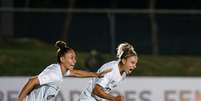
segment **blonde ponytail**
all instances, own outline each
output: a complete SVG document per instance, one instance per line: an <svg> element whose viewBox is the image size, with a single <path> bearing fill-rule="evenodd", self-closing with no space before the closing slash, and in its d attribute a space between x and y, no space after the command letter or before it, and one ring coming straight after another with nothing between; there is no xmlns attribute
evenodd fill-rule
<svg viewBox="0 0 201 101"><path fill-rule="evenodd" d="M124 43L119 44L119 46L117 48L117 56L120 60L121 59L125 57L122 57L125 52L128 53L132 53L133 55L137 55L135 51L133 46L130 44L126 42ZM126 56L127 56L127 55L126 54Z"/></svg>

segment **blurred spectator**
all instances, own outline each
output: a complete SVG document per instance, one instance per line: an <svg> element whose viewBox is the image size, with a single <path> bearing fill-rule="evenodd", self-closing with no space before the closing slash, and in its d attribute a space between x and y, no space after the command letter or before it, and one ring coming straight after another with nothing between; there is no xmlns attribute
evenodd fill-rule
<svg viewBox="0 0 201 101"><path fill-rule="evenodd" d="M88 70L95 72L99 69L97 68L100 68L101 64L102 66L103 60L103 59L100 53L99 54L97 50L91 50L90 53L85 62L85 65Z"/></svg>

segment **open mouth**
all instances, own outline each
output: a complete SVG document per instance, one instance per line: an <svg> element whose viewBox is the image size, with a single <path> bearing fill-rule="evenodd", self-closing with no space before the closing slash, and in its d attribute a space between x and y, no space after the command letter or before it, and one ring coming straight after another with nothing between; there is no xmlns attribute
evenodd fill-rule
<svg viewBox="0 0 201 101"><path fill-rule="evenodd" d="M130 74L133 70L134 69L129 69L129 71L127 71L127 74Z"/></svg>

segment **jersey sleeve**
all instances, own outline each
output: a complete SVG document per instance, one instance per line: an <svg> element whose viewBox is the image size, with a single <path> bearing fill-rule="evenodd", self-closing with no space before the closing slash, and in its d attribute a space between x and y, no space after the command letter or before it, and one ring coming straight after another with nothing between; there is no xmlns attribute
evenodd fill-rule
<svg viewBox="0 0 201 101"><path fill-rule="evenodd" d="M101 78L97 78L96 80L96 84L97 84L104 88L108 87L109 83L111 80L112 75L113 71L110 72L104 75L105 76ZM97 72L100 72L108 69L110 68L105 67L107 68L105 68L101 70Z"/></svg>
<svg viewBox="0 0 201 101"><path fill-rule="evenodd" d="M58 77L57 76L54 72L45 72L47 73L42 73L38 75L38 77L40 85L46 84L52 82L57 81Z"/></svg>
<svg viewBox="0 0 201 101"><path fill-rule="evenodd" d="M107 88L110 80L109 79L109 78L104 77L102 78L97 79L96 84L97 84L104 88Z"/></svg>

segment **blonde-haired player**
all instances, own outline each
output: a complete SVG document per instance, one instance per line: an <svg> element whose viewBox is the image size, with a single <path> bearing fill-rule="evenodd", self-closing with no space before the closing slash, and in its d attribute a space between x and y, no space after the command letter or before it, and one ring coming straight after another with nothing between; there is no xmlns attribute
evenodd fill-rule
<svg viewBox="0 0 201 101"><path fill-rule="evenodd" d="M88 87L83 91L82 92L80 96L79 101L102 101L105 99L111 101L125 101L124 96L118 95L120 96L114 96L109 94L109 92L121 82L126 76L126 74L130 74L136 67L137 61L138 63L138 58L136 53L132 45L128 43L120 43L117 49L117 54L118 60L112 61L104 64L98 71L99 72L106 70L110 68L112 69L112 71L108 73L102 78L92 78Z"/></svg>
<svg viewBox="0 0 201 101"><path fill-rule="evenodd" d="M26 84L21 91L18 97L17 101L51 101L55 98L58 93L60 89L60 84L62 83L63 79L64 76L81 77L101 77L106 73L111 71L112 70L108 70L98 73L90 72L79 70L74 69L74 66L76 62L76 55L74 49L71 48L67 46L65 42L61 41L57 41L56 44L57 48L58 46L57 57L57 63L49 65L38 75L31 78Z"/></svg>

